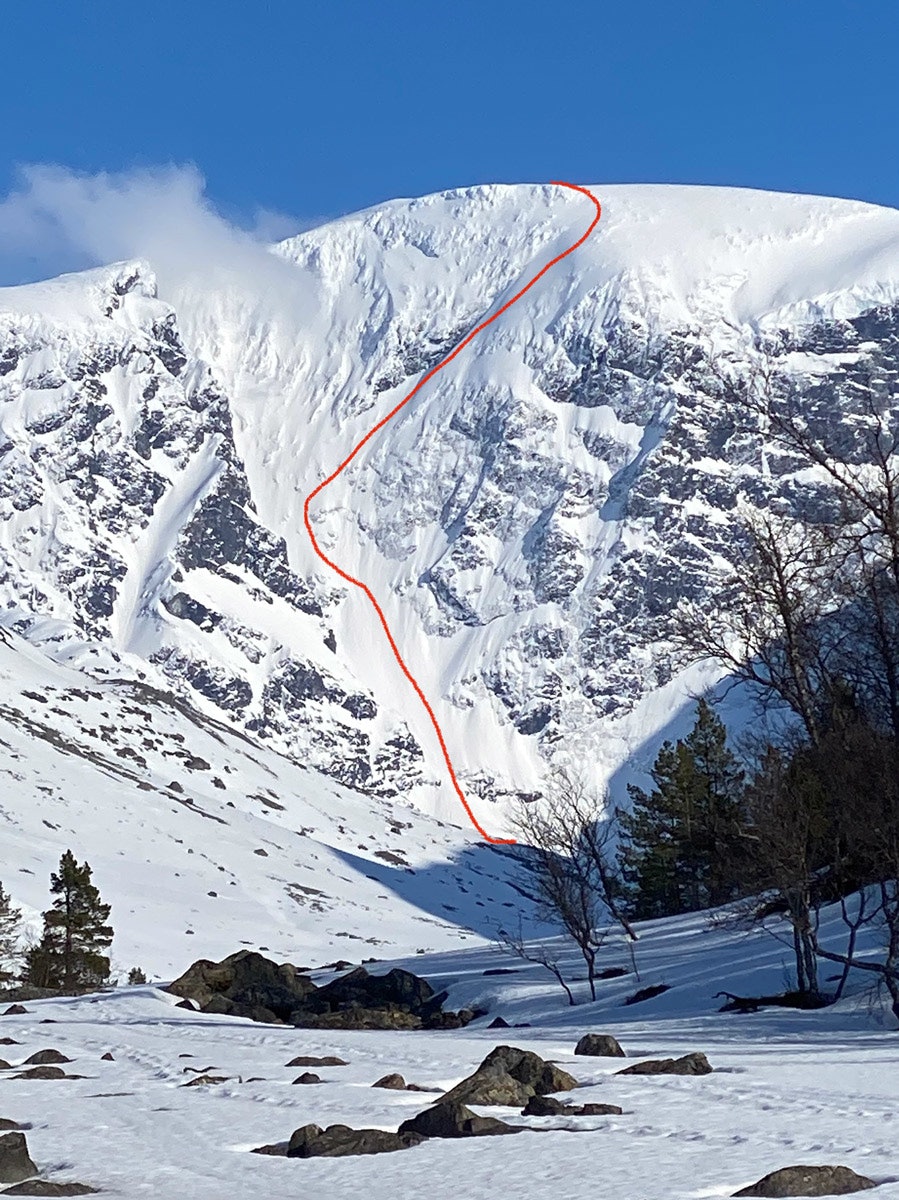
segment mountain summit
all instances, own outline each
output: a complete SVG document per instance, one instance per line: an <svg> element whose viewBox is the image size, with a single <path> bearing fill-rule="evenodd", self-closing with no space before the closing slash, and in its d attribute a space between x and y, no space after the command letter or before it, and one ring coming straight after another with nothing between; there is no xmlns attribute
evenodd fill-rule
<svg viewBox="0 0 899 1200"><path fill-rule="evenodd" d="M671 671L671 611L682 596L715 602L715 577L734 550L728 533L736 506L802 506L815 488L799 468L742 428L721 387L722 375L751 378L762 362L852 418L852 379L899 366L899 212L861 203L737 189L595 185L604 215L591 240L556 267L418 394L313 505L312 518L326 552L373 590L443 726L461 780L482 823L501 834L504 797L538 791L551 761L586 762L602 784L630 757L646 762L658 732L674 717L700 676ZM152 263L124 263L0 293L0 620L19 646L75 675L155 689L370 801L408 800L437 819L462 823L429 726L366 604L313 556L302 522L303 498L464 334L584 231L593 214L588 201L550 185L477 187L387 203L272 246L261 275L222 262L206 276L157 284Z"/></svg>

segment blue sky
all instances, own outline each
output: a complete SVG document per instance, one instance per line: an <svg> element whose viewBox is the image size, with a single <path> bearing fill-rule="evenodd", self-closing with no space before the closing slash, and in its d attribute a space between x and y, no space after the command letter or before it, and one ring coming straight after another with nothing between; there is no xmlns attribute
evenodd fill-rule
<svg viewBox="0 0 899 1200"><path fill-rule="evenodd" d="M387 199L486 181L683 182L739 185L846 196L899 206L899 3L895 0L615 0L266 0L7 0L3 7L5 50L0 87L0 195L18 194L17 219L0 220L0 283L72 264L62 245L29 245L19 220L23 193L34 187L18 170L24 164L53 164L87 174L192 164L205 180L206 201L229 221L273 235Z"/></svg>

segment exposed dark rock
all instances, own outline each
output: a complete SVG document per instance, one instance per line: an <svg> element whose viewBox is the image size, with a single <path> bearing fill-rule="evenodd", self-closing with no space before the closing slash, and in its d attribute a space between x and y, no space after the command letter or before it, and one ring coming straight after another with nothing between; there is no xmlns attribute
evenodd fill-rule
<svg viewBox="0 0 899 1200"><path fill-rule="evenodd" d="M361 965L328 984L311 992L289 1017L293 1025L304 1028L384 1029L457 1028L467 1023L474 1014L463 1012L456 1014L443 1012L441 1006L446 996L445 992L437 994L426 981L407 971L394 969L384 975L372 975Z"/></svg>
<svg viewBox="0 0 899 1200"><path fill-rule="evenodd" d="M489 1053L480 1066L478 1071L488 1071L494 1068L504 1070L514 1078L530 1086L536 1094L546 1094L570 1090L577 1086L577 1081L571 1075L552 1063L544 1060L534 1053L509 1046L499 1046Z"/></svg>
<svg viewBox="0 0 899 1200"><path fill-rule="evenodd" d="M425 1139L414 1133L395 1133L372 1129L355 1129L342 1125L332 1125L323 1130L316 1125L306 1125L295 1131L288 1142L287 1157L309 1158L322 1156L335 1157L375 1154L412 1148Z"/></svg>
<svg viewBox="0 0 899 1200"><path fill-rule="evenodd" d="M541 1095L569 1090L577 1086L577 1081L566 1072L533 1053L508 1046L500 1046L491 1051L474 1073L462 1081L443 1096L442 1101L469 1104L492 1104L522 1107L533 1094Z"/></svg>
<svg viewBox="0 0 899 1200"><path fill-rule="evenodd" d="M0 1183L17 1183L37 1174L37 1167L30 1158L24 1133L17 1131L13 1131L0 1135Z"/></svg>
<svg viewBox="0 0 899 1200"><path fill-rule="evenodd" d="M19 1123L13 1120L5 1118L0 1118L0 1131L20 1130L22 1127Z"/></svg>
<svg viewBox="0 0 899 1200"><path fill-rule="evenodd" d="M114 1057L111 1052L105 1052L101 1057L101 1061L115 1061Z"/></svg>
<svg viewBox="0 0 899 1200"><path fill-rule="evenodd" d="M17 1045L21 1044L15 1039L8 1037L2 1037L0 1040L0 1045Z"/></svg>
<svg viewBox="0 0 899 1200"><path fill-rule="evenodd" d="M705 1075L711 1073L713 1069L704 1054L697 1052L692 1052L676 1059L672 1058L657 1060L648 1060L634 1064L618 1072L619 1075L653 1075L657 1074L680 1075Z"/></svg>
<svg viewBox="0 0 899 1200"><path fill-rule="evenodd" d="M0 1070L7 1070L11 1069L11 1064L4 1059L0 1059Z"/></svg>
<svg viewBox="0 0 899 1200"><path fill-rule="evenodd" d="M286 1021L309 994L316 991L315 985L289 964L278 965L255 952L242 950L217 963L199 959L178 979L169 986L168 991L198 1004L201 1011L246 1017L269 1022Z"/></svg>
<svg viewBox="0 0 899 1200"><path fill-rule="evenodd" d="M349 1007L344 1010L320 1013L308 1012L302 1009L296 1010L292 1015L290 1023L299 1028L312 1029L345 1029L349 1030L370 1029L388 1030L393 1029L420 1029L424 1026L420 1017L396 1008L372 1009L357 1007Z"/></svg>
<svg viewBox="0 0 899 1200"><path fill-rule="evenodd" d="M735 1193L736 1197L770 1197L774 1198L799 1197L819 1197L851 1194L877 1186L871 1179L857 1174L846 1166L808 1166L800 1165L780 1169L765 1176L754 1184Z"/></svg>
<svg viewBox="0 0 899 1200"><path fill-rule="evenodd" d="M552 1096L542 1096L532 1095L523 1109L523 1115L534 1116L572 1115L576 1110L574 1106L568 1105Z"/></svg>
<svg viewBox="0 0 899 1200"><path fill-rule="evenodd" d="M70 1063L72 1060L54 1048L36 1052L24 1060L24 1065L42 1065Z"/></svg>
<svg viewBox="0 0 899 1200"><path fill-rule="evenodd" d="M624 1112L619 1106L610 1104L590 1103L578 1106L568 1105L550 1096L532 1096L523 1110L523 1115L530 1116L552 1116L556 1115L577 1116L620 1115Z"/></svg>
<svg viewBox="0 0 899 1200"><path fill-rule="evenodd" d="M313 1056L297 1056L285 1065L289 1068L298 1067L331 1067L348 1065L346 1061L340 1058L332 1056L317 1057Z"/></svg>
<svg viewBox="0 0 899 1200"><path fill-rule="evenodd" d="M12 1195L42 1197L55 1197L78 1196L90 1194L98 1194L100 1190L85 1184L77 1182L58 1182L38 1179L34 1179L16 1185L4 1191L3 1195Z"/></svg>
<svg viewBox="0 0 899 1200"><path fill-rule="evenodd" d="M411 973L397 968L382 976L371 975L361 966L320 989L292 964L276 964L253 951L243 950L217 963L200 959L167 989L204 1012L235 1016L271 1023L289 1023L301 1028L379 1029L458 1028L472 1019L474 1013L443 1013L441 1006L446 994L436 994L427 982Z"/></svg>
<svg viewBox="0 0 899 1200"><path fill-rule="evenodd" d="M406 1090L407 1086L404 1077L397 1073L391 1073L380 1077L371 1087L393 1090Z"/></svg>
<svg viewBox="0 0 899 1200"><path fill-rule="evenodd" d="M490 1029L511 1028L510 1024L503 1018L498 1016L486 1027Z"/></svg>
<svg viewBox="0 0 899 1200"><path fill-rule="evenodd" d="M13 1004L4 1011L3 1015L24 1015L28 1013L28 1010L23 1006L19 1004Z"/></svg>
<svg viewBox="0 0 899 1200"><path fill-rule="evenodd" d="M293 1080L293 1084L302 1085L309 1085L320 1084L322 1081L318 1075L312 1072L303 1072L300 1076Z"/></svg>
<svg viewBox="0 0 899 1200"><path fill-rule="evenodd" d="M208 1074L200 1074L195 1078L179 1086L184 1088L195 1087L202 1087L216 1085L227 1081L228 1077Z"/></svg>
<svg viewBox="0 0 899 1200"><path fill-rule="evenodd" d="M518 969L514 968L491 968L483 971L482 974L486 977L508 975L518 973Z"/></svg>
<svg viewBox="0 0 899 1200"><path fill-rule="evenodd" d="M479 1071L461 1082L441 1097L443 1102L459 1104L499 1105L521 1108L534 1093L532 1087L514 1078L505 1071L493 1070L485 1072Z"/></svg>
<svg viewBox="0 0 899 1200"><path fill-rule="evenodd" d="M478 1116L463 1104L443 1101L401 1124L398 1131L399 1135L416 1134L424 1138L453 1138L498 1135L522 1132L521 1127L511 1126L494 1118Z"/></svg>
<svg viewBox="0 0 899 1200"><path fill-rule="evenodd" d="M625 1057L625 1053L616 1039L612 1035L602 1034L585 1034L578 1042L574 1051L574 1055L598 1057Z"/></svg>
<svg viewBox="0 0 899 1200"><path fill-rule="evenodd" d="M409 972L396 968L382 976L370 975L366 969L360 966L318 990L310 1000L309 1007L316 1011L333 1011L354 1005L366 1008L401 1006L418 1015L429 1012L435 998L434 990L426 981Z"/></svg>

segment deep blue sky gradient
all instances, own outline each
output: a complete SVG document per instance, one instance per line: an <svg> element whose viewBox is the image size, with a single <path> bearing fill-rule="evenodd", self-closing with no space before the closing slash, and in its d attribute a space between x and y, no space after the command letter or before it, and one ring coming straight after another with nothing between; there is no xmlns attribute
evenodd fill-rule
<svg viewBox="0 0 899 1200"><path fill-rule="evenodd" d="M393 198L486 181L687 182L740 185L846 196L899 206L899 0L380 0L6 0L3 6L3 64L0 73L0 195L12 186L16 163L50 162L88 172L170 163L194 163L206 177L212 202L228 217L249 225L259 205L311 222Z"/></svg>

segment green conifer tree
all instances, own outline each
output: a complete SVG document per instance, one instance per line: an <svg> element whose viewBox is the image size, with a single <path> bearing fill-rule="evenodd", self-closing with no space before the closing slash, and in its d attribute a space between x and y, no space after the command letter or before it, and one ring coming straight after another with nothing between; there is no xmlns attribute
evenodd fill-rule
<svg viewBox="0 0 899 1200"><path fill-rule="evenodd" d="M91 881L91 868L87 862L80 866L71 851L66 851L60 861L59 872L51 874L51 894L56 897L50 909L43 914L44 928L40 942L27 952L25 977L30 984L75 993L99 986L108 980L110 969L109 958L103 953L113 941L113 930L108 922L112 906L102 903L98 890Z"/></svg>
<svg viewBox="0 0 899 1200"><path fill-rule="evenodd" d="M18 956L18 946L21 929L21 910L13 906L9 895L0 883L0 984L4 984L14 978L15 973L14 969Z"/></svg>
<svg viewBox="0 0 899 1200"><path fill-rule="evenodd" d="M726 745L726 728L705 701L699 702L694 730L684 739L663 744L650 774L656 787L649 791L630 785L631 811L619 813L623 837L621 862L634 916L641 918L659 917L720 905L740 894L739 863L739 835L743 822L744 776Z"/></svg>

